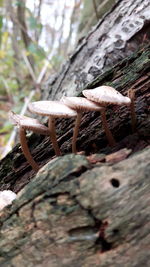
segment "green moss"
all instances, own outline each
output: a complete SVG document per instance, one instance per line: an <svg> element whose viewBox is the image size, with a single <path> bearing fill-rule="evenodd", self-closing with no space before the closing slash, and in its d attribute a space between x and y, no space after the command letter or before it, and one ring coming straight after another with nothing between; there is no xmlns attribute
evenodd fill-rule
<svg viewBox="0 0 150 267"><path fill-rule="evenodd" d="M132 56L126 58L118 64L113 67L102 74L100 75L90 83L85 86L79 94L80 97L82 93L83 89L94 88L103 85L103 84L115 87L116 89L121 88L123 88L130 85L139 78L140 78L145 71L149 69L150 65L150 46L146 48L143 53L143 49L134 53Z"/></svg>

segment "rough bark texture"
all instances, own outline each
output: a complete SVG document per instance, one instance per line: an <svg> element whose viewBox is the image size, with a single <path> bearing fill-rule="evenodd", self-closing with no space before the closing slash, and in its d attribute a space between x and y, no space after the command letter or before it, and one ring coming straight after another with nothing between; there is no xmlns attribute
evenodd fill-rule
<svg viewBox="0 0 150 267"><path fill-rule="evenodd" d="M103 153L107 154L125 147L130 148L135 152L142 149L150 144L150 130L149 107L150 102L149 93L149 89L150 81L149 77L150 73L150 48L146 48L141 50L103 74L97 77L89 86L90 87L108 83L110 85L115 86L115 88L125 95L129 87L133 87L136 93L136 100L135 102L137 118L137 131L132 135L131 126L129 108L125 107L118 107L110 106L107 111L107 118L109 126L118 144L113 148L109 147L102 127L99 113L95 112L90 112L83 115L77 145L79 151L84 150L86 154L97 153ZM26 184L28 183L35 173L28 164L22 154L19 144L0 163L0 175L1 179L0 184L0 189L11 189L17 192ZM34 134L29 139L29 145L34 159L42 166L54 156L54 152L51 145L49 137L38 136ZM60 146L63 153L64 154L71 152L71 142L73 131L74 119L62 119L57 121L57 125L56 125L58 140Z"/></svg>
<svg viewBox="0 0 150 267"><path fill-rule="evenodd" d="M39 172L34 179L30 180L35 174L30 168L23 157L18 146L1 162L1 188L10 188L17 192L24 187L17 201L11 206L3 210L0 214L1 233L0 238L0 266L37 266L66 267L87 266L138 266L150 266L149 255L149 229L150 225L149 210L150 203L149 188L150 159L149 136L150 125L148 116L149 86L149 61L150 52L148 47L112 69L96 79L93 85L101 83L106 79L118 84L118 90L125 93L129 83L136 89L136 111L138 120L137 131L132 135L129 114L126 107L115 109L110 107L108 111L108 120L112 131L117 141L117 146L111 149L107 146L106 138L100 126L99 113L85 114L83 118L78 144L81 150L85 150L87 154L95 152L100 153L89 157L82 156L68 155L51 160ZM33 134L29 140L30 145L34 140L32 152L41 165L48 161L53 154L53 150L49 144L49 139L36 138ZM72 134L72 120L58 121L59 142L63 153L69 152ZM109 154L116 150L116 154ZM127 147L123 150L118 150Z"/></svg>
<svg viewBox="0 0 150 267"><path fill-rule="evenodd" d="M150 33L149 29L150 21L150 9L149 0L119 0L108 13L99 22L96 26L87 36L87 37L81 40L73 54L63 66L58 76L52 77L44 88L43 95L44 99L59 99L63 95L67 95L72 96L77 94L89 82L115 64L133 53L143 43L149 43Z"/></svg>
<svg viewBox="0 0 150 267"><path fill-rule="evenodd" d="M0 246L0 266L13 266L17 267L24 266L47 266L56 267L61 266L68 267L87 266L85 267L96 266L140 266L144 265L148 267L150 265L149 252L149 244L150 236L149 232L150 222L149 210L150 204L149 186L150 160L150 149L146 149L119 163L113 165L105 163L100 163L91 165L84 156L67 155L62 158L58 158L49 163L41 169L37 175L25 188L20 194L20 198L11 207L4 210L1 214L0 221L1 225Z"/></svg>
<svg viewBox="0 0 150 267"><path fill-rule="evenodd" d="M106 84L113 86L126 96L129 88L134 88L136 97L135 104L137 119L136 133L132 134L129 108L123 107L109 106L107 112L107 118L109 126L117 142L116 146L112 148L109 147L102 127L99 113L95 112L83 114L77 145L79 151L85 151L85 156L68 154L71 150L72 131L74 120L70 119L58 120L56 125L58 136L58 141L64 156L52 160L54 153L49 138L32 134L28 140L31 152L35 159L42 167L37 175L27 163L18 144L0 163L0 189L10 189L19 193L18 198L12 205L0 212L0 266L22 267L26 266L67 267L116 266L139 267L143 265L150 266L149 254L150 202L149 190L150 156L150 119L149 115L150 95L150 47L146 46L101 74L101 69L92 76L96 78L87 84L84 88L93 88L99 85ZM90 66L93 62L92 55L97 55L97 42L101 43L99 27L104 24L103 20L82 44L71 58L62 71L48 86L47 96L52 93L51 98L55 98L58 91L62 94L72 83L76 85L78 80L80 86L73 86L73 91L81 95L82 85L88 82L87 74ZM117 18L120 9L128 6L132 18L133 13L139 15L141 10L145 9L147 1L118 1L118 5L114 9L119 8ZM142 33L137 29L139 38L143 37L143 29L147 33L146 26L142 26ZM121 53L132 52L127 46L128 40ZM71 73L76 73L78 79L72 81ZM111 25L107 14L108 29ZM102 72L108 64L103 64ZM134 45L137 37L134 32ZM87 68L85 74L83 69L86 64ZM115 62L112 55L111 65ZM113 55L118 55L114 49ZM83 60L85 65L81 68ZM125 17L120 17L121 22ZM88 46L93 43L93 48ZM134 5L134 11L130 4ZM98 41L94 43L95 37ZM112 25L115 25L112 18ZM134 26L139 24L135 22Z"/></svg>

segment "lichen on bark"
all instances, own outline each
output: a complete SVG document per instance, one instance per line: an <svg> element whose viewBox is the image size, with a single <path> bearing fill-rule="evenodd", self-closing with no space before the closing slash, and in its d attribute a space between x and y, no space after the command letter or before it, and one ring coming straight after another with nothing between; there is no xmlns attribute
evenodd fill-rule
<svg viewBox="0 0 150 267"><path fill-rule="evenodd" d="M149 240L149 206L150 202L149 191L149 173L150 149L146 149L138 153L119 163L113 164L100 163L91 165L84 156L68 155L48 163L24 189L14 204L1 212L0 223L1 227L0 244L0 266L49 266L53 267L58 266L91 266L92 263L96 266L133 266L133 263L140 267L143 262L147 267L149 263L149 252L148 248ZM116 187L112 182L112 178L118 180L120 184Z"/></svg>

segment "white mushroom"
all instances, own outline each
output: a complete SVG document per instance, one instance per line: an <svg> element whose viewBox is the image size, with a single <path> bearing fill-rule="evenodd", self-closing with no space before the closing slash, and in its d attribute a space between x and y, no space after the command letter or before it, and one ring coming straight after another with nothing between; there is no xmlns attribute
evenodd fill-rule
<svg viewBox="0 0 150 267"><path fill-rule="evenodd" d="M45 135L49 135L49 129L45 126L40 123L37 119L30 118L26 116L20 115L17 114L11 111L9 114L10 119L13 123L15 125L19 128L19 132L21 147L24 154L24 155L29 163L35 171L38 171L39 167L35 161L34 160L30 152L27 144L26 135L26 130L30 130L36 133Z"/></svg>
<svg viewBox="0 0 150 267"><path fill-rule="evenodd" d="M124 96L119 92L112 87L108 86L101 86L93 89L83 90L82 92L84 96L88 99L105 106L109 104L124 105L130 105L131 103L131 101L129 97L126 97Z"/></svg>
<svg viewBox="0 0 150 267"><path fill-rule="evenodd" d="M17 195L13 192L10 190L3 190L5 191L0 191L0 210L1 210L6 206L11 204L14 199L16 199L16 197Z"/></svg>
<svg viewBox="0 0 150 267"><path fill-rule="evenodd" d="M52 142L55 153L58 156L62 155L61 154L60 148L59 148L56 136L55 122L55 118L63 118L76 117L77 115L77 113L75 111L68 107L64 104L58 101L37 101L29 104L29 106L28 106L30 111L39 115L48 116L49 118L48 125L50 133L51 142Z"/></svg>
<svg viewBox="0 0 150 267"><path fill-rule="evenodd" d="M60 100L64 103L71 108L77 111L77 116L76 120L75 125L73 136L72 145L72 152L75 153L77 152L76 146L76 142L79 130L80 122L81 122L82 112L89 111L97 111L101 112L102 122L103 126L105 130L106 135L110 144L110 145L114 145L115 141L108 127L105 114L105 108L83 97L64 97Z"/></svg>
<svg viewBox="0 0 150 267"><path fill-rule="evenodd" d="M94 89L83 90L82 92L85 97L90 100L94 101L94 102L99 104L105 107L109 104L124 105L130 106L131 104L131 99L128 97L126 97L124 96L113 88L109 86L101 86ZM102 121L106 122L106 117L105 110L102 114ZM102 124L105 125L105 123Z"/></svg>

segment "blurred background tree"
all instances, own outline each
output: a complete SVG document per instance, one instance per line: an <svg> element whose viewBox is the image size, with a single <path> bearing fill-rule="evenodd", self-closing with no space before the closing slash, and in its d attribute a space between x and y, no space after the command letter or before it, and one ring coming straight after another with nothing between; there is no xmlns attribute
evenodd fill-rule
<svg viewBox="0 0 150 267"><path fill-rule="evenodd" d="M56 73L65 59L73 50L77 42L86 35L90 29L111 7L115 1L105 0L32 0L0 0L0 159L8 152L3 150L9 139L9 143L10 149L14 141L14 135L10 139L10 134L13 128L8 118L9 109L21 114L25 113L27 105L31 98L36 100L40 99L40 91L41 83L45 81L50 74Z"/></svg>

